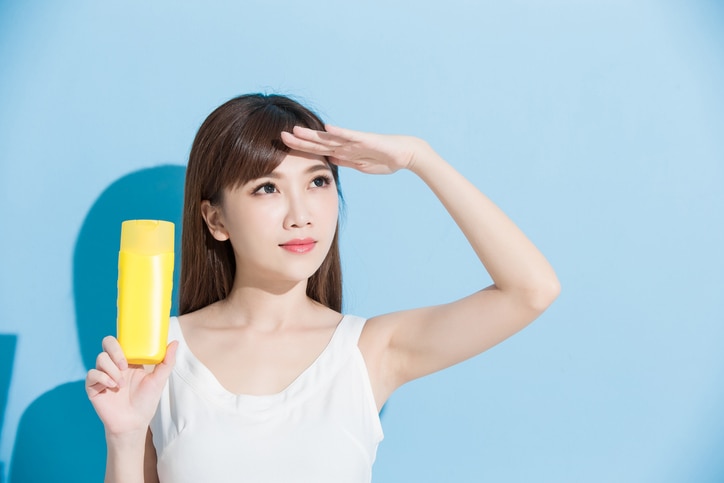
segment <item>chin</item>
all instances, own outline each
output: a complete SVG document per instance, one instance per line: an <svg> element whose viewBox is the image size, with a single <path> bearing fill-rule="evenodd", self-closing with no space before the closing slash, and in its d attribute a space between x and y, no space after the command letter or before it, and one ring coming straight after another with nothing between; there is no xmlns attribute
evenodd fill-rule
<svg viewBox="0 0 724 483"><path fill-rule="evenodd" d="M299 266L295 267L291 266L286 266L284 270L277 271L271 276L284 283L297 284L303 282L307 282L311 276L317 272L321 264L303 267L304 266Z"/></svg>

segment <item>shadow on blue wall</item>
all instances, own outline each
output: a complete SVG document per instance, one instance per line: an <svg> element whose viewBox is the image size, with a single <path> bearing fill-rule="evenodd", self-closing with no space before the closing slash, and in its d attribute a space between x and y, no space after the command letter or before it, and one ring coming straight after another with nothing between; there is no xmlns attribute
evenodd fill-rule
<svg viewBox="0 0 724 483"><path fill-rule="evenodd" d="M179 261L183 188L185 167L169 165L141 170L130 174L116 181L103 192L86 216L76 243L73 264L73 280L77 330L82 358L87 370L95 366L95 359L101 348L101 341L104 336L116 332L117 265L121 222L127 219L164 219L176 223L176 256ZM63 384L40 396L25 411L19 424L10 467L10 483L55 482L95 483L103 480L106 455L106 448L103 428L86 396L84 380ZM173 314L177 313L178 268L174 273Z"/></svg>
<svg viewBox="0 0 724 483"><path fill-rule="evenodd" d="M0 334L0 436L2 435L3 423L11 377L13 372L14 356L17 343L17 336L13 334ZM4 462L0 461L0 483L3 481L4 469Z"/></svg>

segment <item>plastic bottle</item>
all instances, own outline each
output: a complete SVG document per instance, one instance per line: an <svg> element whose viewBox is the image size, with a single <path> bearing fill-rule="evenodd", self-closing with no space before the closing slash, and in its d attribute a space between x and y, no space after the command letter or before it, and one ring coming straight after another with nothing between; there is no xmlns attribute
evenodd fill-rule
<svg viewBox="0 0 724 483"><path fill-rule="evenodd" d="M173 280L174 256L174 224L168 221L154 220L129 220L122 223L118 270L117 329L118 340L129 364L159 364L165 356L167 342Z"/></svg>

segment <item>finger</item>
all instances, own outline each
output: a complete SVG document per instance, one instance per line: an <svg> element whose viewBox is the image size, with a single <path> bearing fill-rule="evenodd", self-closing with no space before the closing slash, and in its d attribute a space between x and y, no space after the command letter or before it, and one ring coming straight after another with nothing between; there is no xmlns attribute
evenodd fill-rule
<svg viewBox="0 0 724 483"><path fill-rule="evenodd" d="M334 147L326 146L312 141L301 139L290 133L286 132L281 132L282 141L290 148L296 150L323 156L330 156L334 151Z"/></svg>
<svg viewBox="0 0 724 483"><path fill-rule="evenodd" d="M325 129L327 134L334 137L338 139L345 139L351 141L357 141L363 133L359 131L352 130L329 124L325 124Z"/></svg>
<svg viewBox="0 0 724 483"><path fill-rule="evenodd" d="M103 339L102 344L103 350L108 353L111 359L118 367L122 371L128 369L128 362L118 341L115 337L111 336L107 336Z"/></svg>
<svg viewBox="0 0 724 483"><path fill-rule="evenodd" d="M116 387L117 385L113 379L106 373L97 369L92 369L88 371L86 378L86 386L92 386L100 384L106 387Z"/></svg>
<svg viewBox="0 0 724 483"><path fill-rule="evenodd" d="M328 158L331 163L341 167L353 168L357 169L360 163L358 162L342 159L332 156Z"/></svg>
<svg viewBox="0 0 724 483"><path fill-rule="evenodd" d="M346 137L333 134L325 131L313 129L301 126L293 126L292 134L299 138L311 141L330 146L340 146L349 142L351 140Z"/></svg>
<svg viewBox="0 0 724 483"><path fill-rule="evenodd" d="M96 363L96 369L106 374L120 386L124 385L123 384L123 376L121 370L111 359L110 355L106 352L102 352L97 356Z"/></svg>
<svg viewBox="0 0 724 483"><path fill-rule="evenodd" d="M116 388L117 384L105 373L96 369L91 369L87 374L85 386L89 397L92 397L109 388Z"/></svg>

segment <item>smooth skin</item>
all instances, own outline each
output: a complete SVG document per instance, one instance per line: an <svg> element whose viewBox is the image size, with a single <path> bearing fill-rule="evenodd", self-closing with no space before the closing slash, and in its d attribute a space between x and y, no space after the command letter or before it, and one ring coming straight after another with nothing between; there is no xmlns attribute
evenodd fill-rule
<svg viewBox="0 0 724 483"><path fill-rule="evenodd" d="M364 133L327 125L325 133L296 126L292 133L282 133L283 142L293 150L269 179L256 180L225 194L221 205L202 204L202 213L212 235L219 240L232 239L238 267L250 262L249 250L257 250L254 270L238 271L229 297L178 319L190 349L231 393L274 394L285 388L323 351L342 315L307 298L305 284L325 255L332 220L336 221L336 187L321 182L326 158L335 164L371 174L390 174L404 168L418 175L437 196L463 232L493 280L493 284L465 298L447 304L397 312L369 318L358 342L366 363L378 409L402 384L478 355L525 327L542 313L558 296L560 289L556 275L546 259L504 213L424 142L414 137ZM157 482L156 457L148 428L164 386L174 364L177 342L170 342L165 360L151 371L127 364L115 337L105 337L96 368L89 371L86 382L88 395L105 426L108 449L106 482ZM304 256L279 251L279 244L289 239L309 237L319 241L316 248ZM275 229L259 235L262 240L241 240L243 222L252 223L255 216L271 221Z"/></svg>

